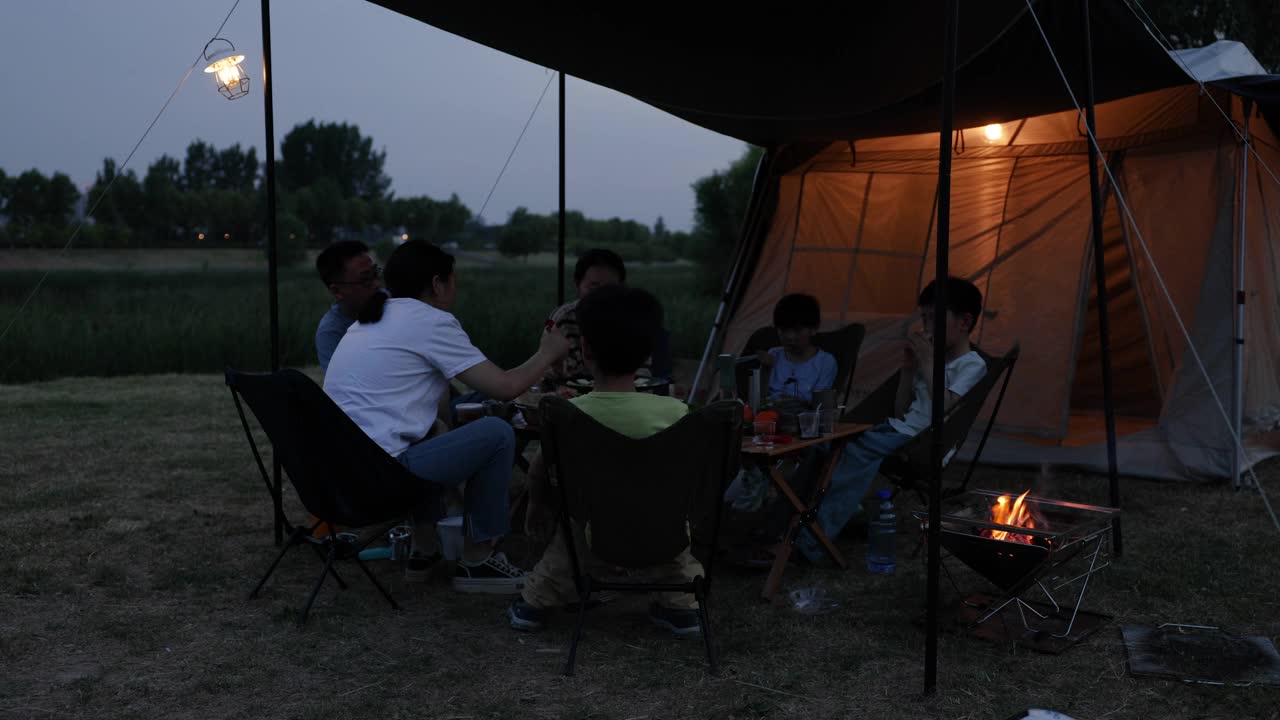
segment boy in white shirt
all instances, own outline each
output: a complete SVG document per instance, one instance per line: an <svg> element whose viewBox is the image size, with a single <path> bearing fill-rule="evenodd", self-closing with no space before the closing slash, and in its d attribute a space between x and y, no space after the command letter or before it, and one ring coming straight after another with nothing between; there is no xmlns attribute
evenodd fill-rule
<svg viewBox="0 0 1280 720"><path fill-rule="evenodd" d="M894 417L864 433L846 446L833 475L832 482L818 510L818 522L828 537L834 538L861 508L861 501L875 477L883 460L931 424L932 402L933 332L936 290L932 281L920 295L917 303L923 328L909 335L897 393ZM986 375L986 363L971 346L968 338L981 314L982 296L977 287L967 280L949 276L947 283L945 370L946 388L945 408L949 409ZM796 546L809 561L820 561L823 553L816 539L806 531L797 537Z"/></svg>

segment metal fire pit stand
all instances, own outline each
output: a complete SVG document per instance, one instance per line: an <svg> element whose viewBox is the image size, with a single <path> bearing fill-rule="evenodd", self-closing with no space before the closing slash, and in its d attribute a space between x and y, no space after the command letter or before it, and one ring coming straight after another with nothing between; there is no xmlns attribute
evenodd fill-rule
<svg viewBox="0 0 1280 720"><path fill-rule="evenodd" d="M950 582L962 599L961 606L952 611L952 626L993 642L1012 642L1041 652L1059 653L1083 639L1110 617L1080 610L1092 576L1110 564L1106 550L1110 545L1111 519L1118 510L1030 496L1024 501L1042 522L1041 528L1026 528L990 522L986 517L990 506L1002 493L974 489L947 502L942 519L941 543L946 552L941 565ZM993 584L999 591L997 595L965 594L957 584L948 564L957 559ZM984 530L999 530L1033 538L1030 544L990 538L980 534ZM1030 589L1037 586L1049 602L1045 603L1023 599ZM1059 600L1055 593L1077 585L1073 600ZM1081 560L1088 560L1086 569L1068 578L1067 568L1078 567ZM927 513L918 510L913 513L927 530ZM1017 620L1010 617L1016 609Z"/></svg>

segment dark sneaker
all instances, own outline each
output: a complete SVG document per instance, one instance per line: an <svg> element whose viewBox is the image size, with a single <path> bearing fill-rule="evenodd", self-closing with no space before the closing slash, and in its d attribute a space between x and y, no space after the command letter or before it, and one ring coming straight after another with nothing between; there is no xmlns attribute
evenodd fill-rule
<svg viewBox="0 0 1280 720"><path fill-rule="evenodd" d="M679 637L695 636L701 632L700 619L696 610L666 608L655 603L650 606L649 615L654 624L670 631Z"/></svg>
<svg viewBox="0 0 1280 720"><path fill-rule="evenodd" d="M482 562L476 565L457 564L452 583L455 590L460 592L504 594L516 594L523 586L524 571L509 562L504 553L494 552Z"/></svg>
<svg viewBox="0 0 1280 720"><path fill-rule="evenodd" d="M406 582L420 583L426 581L430 575L434 567L442 558L441 554L437 552L429 556L421 554L411 554L406 564L405 577Z"/></svg>
<svg viewBox="0 0 1280 720"><path fill-rule="evenodd" d="M543 626L546 612L542 609L533 606L518 597L511 604L507 610L508 619L512 628L519 631L530 632L540 630Z"/></svg>

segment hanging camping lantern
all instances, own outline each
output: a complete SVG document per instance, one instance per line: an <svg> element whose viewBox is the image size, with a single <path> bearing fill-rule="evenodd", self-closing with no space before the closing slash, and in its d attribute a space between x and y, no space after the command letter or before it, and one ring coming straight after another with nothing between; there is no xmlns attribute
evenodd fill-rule
<svg viewBox="0 0 1280 720"><path fill-rule="evenodd" d="M983 135L988 143L994 143L1000 141L1003 137L1004 133L1002 124L995 123L986 125L983 129Z"/></svg>
<svg viewBox="0 0 1280 720"><path fill-rule="evenodd" d="M242 66L245 56L237 52L233 44L222 38L214 38L207 43L203 52L207 65L204 69L205 74L214 74L219 93L230 101L247 95L249 91L249 79ZM227 48L210 54L208 46L217 41L226 42Z"/></svg>

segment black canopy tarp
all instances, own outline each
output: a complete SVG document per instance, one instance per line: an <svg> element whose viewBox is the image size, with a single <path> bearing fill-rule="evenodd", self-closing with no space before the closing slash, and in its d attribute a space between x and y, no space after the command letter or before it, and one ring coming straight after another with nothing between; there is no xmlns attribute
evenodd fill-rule
<svg viewBox="0 0 1280 720"><path fill-rule="evenodd" d="M415 0L370 0L379 5L498 50L616 90L709 129L768 148L786 143L937 131L942 71L943 17L935 0L907 0L817 9L814 5L769 6L766 12L727 13L721 5L672 12L665 6L530 3L498 6L470 3L426 3ZM1072 108L1035 23L1023 0L985 0L962 4L959 26L956 127L969 127ZM1122 1L1095 3L1091 22L1098 103L1188 82L1187 77L1154 42L1133 42L1148 33ZM1039 1L1035 8L1069 78L1082 78L1081 19L1076 3Z"/></svg>

